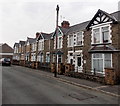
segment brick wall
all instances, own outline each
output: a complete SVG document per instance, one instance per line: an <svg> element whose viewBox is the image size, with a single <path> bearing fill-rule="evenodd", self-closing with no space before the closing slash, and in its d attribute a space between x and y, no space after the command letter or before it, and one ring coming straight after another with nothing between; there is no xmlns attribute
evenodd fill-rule
<svg viewBox="0 0 120 106"><path fill-rule="evenodd" d="M83 63L83 67L84 71L89 72L90 72L92 67L91 66L91 62L92 64L91 59L91 55L92 54L88 53L88 51L91 47L91 32L92 34L91 30L92 29L88 30L89 31L85 30L84 32L84 36L83 40L84 38L83 44L84 42L83 51L83 60L87 62L85 63Z"/></svg>

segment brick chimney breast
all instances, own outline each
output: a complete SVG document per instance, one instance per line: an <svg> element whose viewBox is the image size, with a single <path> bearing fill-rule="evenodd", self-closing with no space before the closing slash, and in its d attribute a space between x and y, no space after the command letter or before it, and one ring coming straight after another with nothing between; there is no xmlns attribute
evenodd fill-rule
<svg viewBox="0 0 120 106"><path fill-rule="evenodd" d="M68 22L70 21L64 21L61 23L61 27L65 28L69 28L70 23Z"/></svg>

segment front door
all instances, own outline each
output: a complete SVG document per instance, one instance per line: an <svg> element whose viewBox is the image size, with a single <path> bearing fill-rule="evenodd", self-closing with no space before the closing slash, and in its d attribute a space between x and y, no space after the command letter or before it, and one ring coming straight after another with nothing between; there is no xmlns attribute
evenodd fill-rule
<svg viewBox="0 0 120 106"><path fill-rule="evenodd" d="M75 72L82 72L83 69L82 64L82 59L81 55L76 55L75 58Z"/></svg>

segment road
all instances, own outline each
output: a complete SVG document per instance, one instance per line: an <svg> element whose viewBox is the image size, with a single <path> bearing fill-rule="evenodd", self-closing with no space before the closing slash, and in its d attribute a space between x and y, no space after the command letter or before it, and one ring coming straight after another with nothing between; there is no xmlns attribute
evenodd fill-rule
<svg viewBox="0 0 120 106"><path fill-rule="evenodd" d="M82 88L69 84L63 82L51 77L45 77L45 75L41 74L41 71L34 71L34 69L18 66L13 66L9 67L3 67L2 70L2 103L5 104L117 104L119 99L96 91L92 91L87 89Z"/></svg>

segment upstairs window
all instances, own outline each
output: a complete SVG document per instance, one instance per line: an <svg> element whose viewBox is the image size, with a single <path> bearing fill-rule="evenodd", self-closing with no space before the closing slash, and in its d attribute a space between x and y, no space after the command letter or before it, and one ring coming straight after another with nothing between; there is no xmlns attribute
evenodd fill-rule
<svg viewBox="0 0 120 106"><path fill-rule="evenodd" d="M62 48L62 37L58 37L58 49L61 48Z"/></svg>
<svg viewBox="0 0 120 106"><path fill-rule="evenodd" d="M68 45L69 47L73 47L73 43L74 43L73 39L73 35L69 35L68 40Z"/></svg>
<svg viewBox="0 0 120 106"><path fill-rule="evenodd" d="M107 26L102 26L95 28L93 28L92 33L92 42L93 44L106 43L110 43L111 42L110 39L110 28L107 24Z"/></svg>
<svg viewBox="0 0 120 106"><path fill-rule="evenodd" d="M76 45L78 45L78 46L83 44L83 33L82 32L78 32L77 35L76 41Z"/></svg>
<svg viewBox="0 0 120 106"><path fill-rule="evenodd" d="M98 27L97 29L93 29L93 43L100 43L100 29Z"/></svg>
<svg viewBox="0 0 120 106"><path fill-rule="evenodd" d="M102 27L102 31L103 43L105 43L109 42L109 27L108 26L106 27Z"/></svg>
<svg viewBox="0 0 120 106"><path fill-rule="evenodd" d="M41 50L44 50L44 41L39 41L38 48L39 52Z"/></svg>

